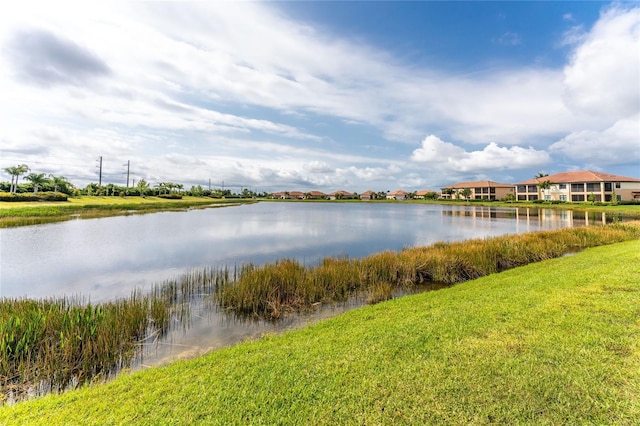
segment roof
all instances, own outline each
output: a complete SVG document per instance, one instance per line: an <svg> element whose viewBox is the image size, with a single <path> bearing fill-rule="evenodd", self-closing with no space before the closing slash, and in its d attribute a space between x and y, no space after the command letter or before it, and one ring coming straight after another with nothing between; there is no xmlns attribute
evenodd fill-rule
<svg viewBox="0 0 640 426"><path fill-rule="evenodd" d="M364 192L360 195L371 195L376 193L372 190L368 190Z"/></svg>
<svg viewBox="0 0 640 426"><path fill-rule="evenodd" d="M488 180L482 180L484 181L479 181L461 182L451 185L444 186L443 188L456 188L454 189L463 188L487 187L496 187L511 188L515 185L511 184L500 183Z"/></svg>
<svg viewBox="0 0 640 426"><path fill-rule="evenodd" d="M343 190L340 190L333 192L328 195L334 196L339 194L347 196L352 196L353 194L349 192Z"/></svg>
<svg viewBox="0 0 640 426"><path fill-rule="evenodd" d="M400 189L398 190L396 190L387 194L389 196L405 195L409 194L405 191Z"/></svg>
<svg viewBox="0 0 640 426"><path fill-rule="evenodd" d="M549 181L553 183L570 183L593 182L640 182L640 178L635 178L609 174L600 172L588 171L569 171L532 179L518 183L517 185L528 185L537 184L544 181Z"/></svg>
<svg viewBox="0 0 640 426"><path fill-rule="evenodd" d="M437 193L437 191L429 190L420 190L416 192L417 197L418 196L423 196L432 193Z"/></svg>
<svg viewBox="0 0 640 426"><path fill-rule="evenodd" d="M322 192L318 191L309 191L308 194L312 196L325 196L326 194Z"/></svg>

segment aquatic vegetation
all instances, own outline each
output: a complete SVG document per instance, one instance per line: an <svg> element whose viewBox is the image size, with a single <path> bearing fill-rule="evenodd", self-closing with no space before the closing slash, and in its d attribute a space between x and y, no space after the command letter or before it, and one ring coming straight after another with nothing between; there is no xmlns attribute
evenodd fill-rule
<svg viewBox="0 0 640 426"><path fill-rule="evenodd" d="M425 247L408 248L398 252L387 251L359 259L337 259L325 258L316 266L304 266L293 260L285 260L262 266L243 269L235 280L224 281L218 292L219 303L226 309L237 314L271 318L277 318L289 311L307 309L317 303L343 300L347 297L368 293L367 300L386 300L390 288L400 288L428 283L455 284L530 263L557 257L591 247L640 238L640 227L636 221L631 223L557 230L448 243L442 242Z"/></svg>
<svg viewBox="0 0 640 426"><path fill-rule="evenodd" d="M640 238L640 222L547 231L451 243L440 242L430 246L408 248L398 252L386 251L360 259L338 258L324 258L318 264L307 266L289 258L260 266L249 264L233 267L213 267L198 269L156 285L147 293L133 292L130 297L96 305L78 298L63 298L40 300L16 299L0 299L0 394L16 400L28 392L43 393L62 390L85 383L107 378L136 360L144 343L161 338L171 327L189 327L192 301L208 301L212 309L220 307L230 314L242 317L277 319L288 313L312 309L320 303L339 302L355 297L369 303L377 303L419 287L451 285L533 262L558 257L590 247Z"/></svg>

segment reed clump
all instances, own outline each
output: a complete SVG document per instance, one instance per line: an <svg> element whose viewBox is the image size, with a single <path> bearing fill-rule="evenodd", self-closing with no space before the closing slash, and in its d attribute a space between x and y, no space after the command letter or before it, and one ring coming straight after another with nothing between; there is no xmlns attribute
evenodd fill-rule
<svg viewBox="0 0 640 426"><path fill-rule="evenodd" d="M96 377L108 376L117 369L127 365L137 351L137 342L146 335L149 319L146 298L134 294L130 299L95 305L75 299L63 298L43 300L7 299L0 300L0 387L4 394L12 393L14 398L18 398L25 392L40 389L46 392L63 390L73 383L82 384Z"/></svg>
<svg viewBox="0 0 640 426"><path fill-rule="evenodd" d="M335 258L325 258L316 266L304 266L293 260L285 260L258 267L245 267L234 279L226 281L218 289L218 300L221 306L238 314L272 318L277 318L287 311L306 309L316 304L331 301L341 301L351 296L364 295L370 304L390 298L395 291L403 288L433 283L451 285L538 261L557 257L591 247L640 238L640 222L545 231L451 243L441 242L425 247L408 248L398 252L387 251L359 259Z"/></svg>

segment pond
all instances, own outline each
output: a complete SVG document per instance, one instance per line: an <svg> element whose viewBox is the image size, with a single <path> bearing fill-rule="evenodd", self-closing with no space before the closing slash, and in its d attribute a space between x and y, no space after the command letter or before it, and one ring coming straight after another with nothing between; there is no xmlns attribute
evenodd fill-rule
<svg viewBox="0 0 640 426"><path fill-rule="evenodd" d="M264 202L223 208L90 219L24 227L0 229L0 297L44 298L58 296L80 296L95 303L129 296L134 289L148 290L155 284L201 267L239 265L249 262L260 264L286 258L296 259L306 264L313 264L327 256L360 257L385 250L399 250L405 247L427 245L440 241L453 241L582 225L593 222L605 223L608 219L602 214L584 213L548 209L506 208L399 203L347 203ZM269 332L302 325L335 315L361 303L353 300L345 304L320 307L313 315L286 318L277 323L237 320L205 308L206 303L193 307L188 333L181 327L174 328L163 341L147 347L141 366L155 365L177 357L187 357Z"/></svg>
<svg viewBox="0 0 640 426"><path fill-rule="evenodd" d="M606 221L603 214L585 218L584 213L547 209L516 209L475 206L447 206L427 204L322 203L262 203L232 207L79 220L43 225L0 229L0 297L41 297L81 295L94 302L98 302L129 295L133 289L148 289L151 285L193 269L206 266L238 265L248 262L259 264L289 257L311 265L326 256L342 256L359 257L385 250L399 250L405 247L427 245L437 241L452 241L582 225L587 221Z"/></svg>

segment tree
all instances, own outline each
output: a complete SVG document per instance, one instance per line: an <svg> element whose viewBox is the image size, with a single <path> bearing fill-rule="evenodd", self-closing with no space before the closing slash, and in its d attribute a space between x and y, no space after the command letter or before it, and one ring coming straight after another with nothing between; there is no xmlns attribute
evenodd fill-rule
<svg viewBox="0 0 640 426"><path fill-rule="evenodd" d="M136 186L139 192L142 197L145 197L149 190L149 183L144 179L140 179L140 180Z"/></svg>
<svg viewBox="0 0 640 426"><path fill-rule="evenodd" d="M550 180L546 180L538 182L537 186L539 194L537 198L542 199L542 193L547 190L550 189L553 184Z"/></svg>
<svg viewBox="0 0 640 426"><path fill-rule="evenodd" d="M472 191L470 188L465 188L460 191L460 194L468 201L471 195Z"/></svg>
<svg viewBox="0 0 640 426"><path fill-rule="evenodd" d="M20 175L27 173L31 169L26 165L22 164L15 166L6 168L3 170L11 175L11 181L10 192L17 192L17 186Z"/></svg>
<svg viewBox="0 0 640 426"><path fill-rule="evenodd" d="M452 188L445 188L442 190L442 194L447 195L449 195L449 198L453 199L453 195L455 192L456 191Z"/></svg>
<svg viewBox="0 0 640 426"><path fill-rule="evenodd" d="M54 192L58 192L58 187L62 187L66 189L66 188L69 183L67 179L63 176L55 176L51 174L49 175L50 181L54 186Z"/></svg>
<svg viewBox="0 0 640 426"><path fill-rule="evenodd" d="M542 172L540 172L534 177L537 179L543 178L548 176L549 175Z"/></svg>
<svg viewBox="0 0 640 426"><path fill-rule="evenodd" d="M39 186L39 185L43 184L48 181L47 180L44 173L30 173L29 175L25 176L24 180L25 179L29 181L33 184L34 188L34 194L37 194Z"/></svg>

